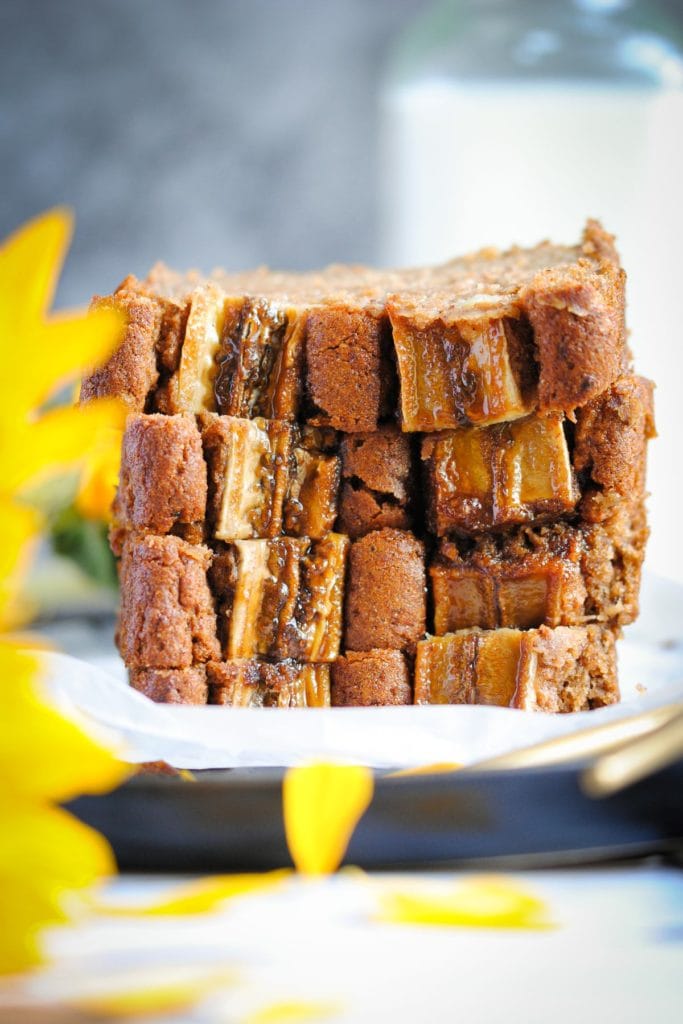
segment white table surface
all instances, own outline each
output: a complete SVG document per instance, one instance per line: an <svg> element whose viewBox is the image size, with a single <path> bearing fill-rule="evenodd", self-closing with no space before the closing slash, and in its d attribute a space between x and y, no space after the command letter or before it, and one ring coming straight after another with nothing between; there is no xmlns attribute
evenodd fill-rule
<svg viewBox="0 0 683 1024"><path fill-rule="evenodd" d="M373 919L380 887L451 886L458 876L442 873L358 877L345 873L323 881L294 880L283 888L235 900L219 911L197 916L126 919L99 915L51 934L52 965L21 986L23 994L46 999L84 994L105 979L108 985L127 980L128 972L161 967L175 978L187 970L215 965L234 966L239 976L236 985L209 996L190 1013L154 1018L167 1024L240 1021L255 1009L280 1000L311 1000L340 1004L340 1013L330 1019L341 1022L496 1022L532 1024L592 1022L623 1024L672 1024L683 1019L683 874L674 868L648 863L633 866L521 873L509 876L544 900L557 928L540 932L384 924ZM112 901L146 900L180 878L124 876L111 883L104 895Z"/></svg>

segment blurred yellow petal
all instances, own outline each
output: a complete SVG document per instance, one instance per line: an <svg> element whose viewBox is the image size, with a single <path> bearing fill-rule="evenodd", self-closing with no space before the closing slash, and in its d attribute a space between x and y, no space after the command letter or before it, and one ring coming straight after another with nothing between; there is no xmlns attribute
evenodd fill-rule
<svg viewBox="0 0 683 1024"><path fill-rule="evenodd" d="M90 886L96 879L114 872L115 863L108 845L100 835L61 809L43 805L25 805L7 798L0 796L0 821L2 825L2 840L0 853L0 974L13 972L38 963L41 959L38 937L41 928L67 920L68 907L75 891Z"/></svg>
<svg viewBox="0 0 683 1024"><path fill-rule="evenodd" d="M367 767L319 763L290 769L285 775L283 785L283 814L288 847L298 872L314 875L334 872L342 861L355 827L372 800L374 785L372 772Z"/></svg>
<svg viewBox="0 0 683 1024"><path fill-rule="evenodd" d="M39 965L44 960L39 943L39 935L42 928L57 922L52 916L36 915L22 901L22 892L16 897L1 892L0 897L0 919L8 925L0 930L0 975L14 974Z"/></svg>
<svg viewBox="0 0 683 1024"><path fill-rule="evenodd" d="M210 912L228 901L240 896L249 895L282 886L291 875L291 871L284 869L262 873L211 876L178 886L157 900L142 904L115 904L99 903L98 908L101 912L117 916L136 916L134 917L189 915Z"/></svg>
<svg viewBox="0 0 683 1024"><path fill-rule="evenodd" d="M171 974L163 980L150 980L138 979L124 987L114 988L109 992L70 1001L70 1005L77 1010L91 1014L98 1018L113 1019L132 1017L152 1017L164 1014L178 1014L187 1010L213 992L235 984L238 979L237 972L231 968L207 968L189 973L184 977L176 977Z"/></svg>
<svg viewBox="0 0 683 1024"><path fill-rule="evenodd" d="M0 535L3 539L0 543L0 630L6 630L15 626L20 620L21 605L17 595L33 554L36 540L41 524L40 516L34 510L11 501L0 494Z"/></svg>
<svg viewBox="0 0 683 1024"><path fill-rule="evenodd" d="M243 1019L242 1024L305 1024L305 1022L324 1020L330 1019L340 1014L342 1007L340 1003L308 1001L282 1001L272 1003L249 1014Z"/></svg>
<svg viewBox="0 0 683 1024"><path fill-rule="evenodd" d="M392 923L478 928L530 929L535 930L553 928L546 905L523 887L504 877L471 877L440 893L417 889L385 893L381 900L380 919Z"/></svg>
<svg viewBox="0 0 683 1024"><path fill-rule="evenodd" d="M13 345L36 323L43 319L51 305L59 275L72 233L73 221L71 212L64 208L56 208L46 212L21 226L0 247L0 357L5 363L5 355L11 353Z"/></svg>
<svg viewBox="0 0 683 1024"><path fill-rule="evenodd" d="M104 746L89 736L77 725L46 704L33 681L39 677L40 664L38 655L20 649L13 644L0 642L0 699L3 705L0 720L0 778L4 781L0 804L5 795L32 801L48 799L56 801L66 801L81 793L102 793L114 788L130 773L130 767L119 760Z"/></svg>
<svg viewBox="0 0 683 1024"><path fill-rule="evenodd" d="M26 889L30 885L49 894L86 887L101 876L113 873L115 865L111 851L103 837L62 808L46 805L25 803L2 796L0 800L0 819L3 823L3 839L0 845L0 879L23 879Z"/></svg>
<svg viewBox="0 0 683 1024"><path fill-rule="evenodd" d="M8 365L14 366L14 386L7 398L7 404L0 415L3 419L21 409L26 412L40 407L55 392L95 366L105 361L121 341L127 320L122 311L113 307L101 306L90 310L56 314L43 324L38 324L25 343L9 357Z"/></svg>
<svg viewBox="0 0 683 1024"><path fill-rule="evenodd" d="M78 491L75 500L75 508L85 518L105 521L109 520L118 482L122 434L122 430L117 428L104 432L101 441L95 445L85 460Z"/></svg>
<svg viewBox="0 0 683 1024"><path fill-rule="evenodd" d="M125 408L117 399L100 399L78 408L64 407L50 411L22 429L17 429L14 440L0 452L0 476L5 490L15 492L29 483L33 485L43 481L46 477L63 472L84 461L92 446L97 444L103 433L108 430L121 428L125 420Z"/></svg>

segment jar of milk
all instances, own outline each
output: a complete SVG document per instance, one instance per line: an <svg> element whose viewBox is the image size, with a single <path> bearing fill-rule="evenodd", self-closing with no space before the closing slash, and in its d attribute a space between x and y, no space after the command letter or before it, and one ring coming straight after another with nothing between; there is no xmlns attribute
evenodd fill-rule
<svg viewBox="0 0 683 1024"><path fill-rule="evenodd" d="M598 217L616 238L628 274L629 323L638 366L658 382L657 402L661 435L669 424L680 438L680 382L683 378L683 346L680 341L681 240L683 236L683 60L679 25L666 21L653 0L441 0L407 31L392 52L381 98L381 224L379 256L384 264L430 263L486 245L533 244L547 237L562 243L577 240L586 217ZM680 504L681 477L671 473L671 452L655 445L650 474L653 520L669 518ZM650 543L651 562L670 569L673 521ZM683 550L675 573L683 577Z"/></svg>

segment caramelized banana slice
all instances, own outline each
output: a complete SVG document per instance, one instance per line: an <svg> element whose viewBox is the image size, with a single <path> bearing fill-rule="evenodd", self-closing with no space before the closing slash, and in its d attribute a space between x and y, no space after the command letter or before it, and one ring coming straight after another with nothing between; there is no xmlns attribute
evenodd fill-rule
<svg viewBox="0 0 683 1024"><path fill-rule="evenodd" d="M330 706L330 671L328 665L306 665L290 660L273 664L249 660L235 660L218 663L212 663L206 668L209 685L210 703L246 707L321 707Z"/></svg>
<svg viewBox="0 0 683 1024"><path fill-rule="evenodd" d="M345 565L349 542L347 537L337 534L328 534L325 538L310 544L302 561L301 574L301 586L297 616L297 636L290 655L305 661L331 662L339 655L342 627Z"/></svg>
<svg viewBox="0 0 683 1024"><path fill-rule="evenodd" d="M513 707L518 709L563 712L587 709L616 702L619 698L613 632L596 626L543 628L525 631L510 629L457 631L442 637L432 637L418 643L415 670L415 703L470 703Z"/></svg>
<svg viewBox="0 0 683 1024"><path fill-rule="evenodd" d="M326 662L334 660L339 652L342 618L345 560L348 539L339 535L331 534L316 542L308 538L288 538L236 541L224 552L215 557L211 582L218 602L223 631L225 656L229 659L262 657L295 659L304 662Z"/></svg>
<svg viewBox="0 0 683 1024"><path fill-rule="evenodd" d="M566 513L574 508L580 497L573 472L563 427L563 417L557 413L546 416L533 416L511 423L498 424L487 428L468 427L426 437L422 444L422 458L426 465L428 497L428 517L430 529L440 536L451 530L463 533L475 533L503 526Z"/></svg>
<svg viewBox="0 0 683 1024"><path fill-rule="evenodd" d="M223 334L217 359L218 371L215 381L215 407L220 413L250 418L259 417L292 421L296 419L299 401L304 322L293 310L287 311L265 301L246 300L241 307L238 317L229 321Z"/></svg>
<svg viewBox="0 0 683 1024"><path fill-rule="evenodd" d="M288 475L293 431L291 426L281 421L252 420L209 414L202 417L202 438L209 471L209 504L215 538L227 541L275 536L281 533L283 501L288 485Z"/></svg>
<svg viewBox="0 0 683 1024"><path fill-rule="evenodd" d="M526 368L533 367L530 330L522 321L496 314L495 310L466 312L456 321L445 322L439 319L424 323L390 301L388 305L400 379L402 427L404 431L436 431L469 423L490 424L527 415L536 405L535 385ZM475 300L488 297L475 296Z"/></svg>
<svg viewBox="0 0 683 1024"><path fill-rule="evenodd" d="M331 531L337 516L340 475L340 458L335 455L327 455L297 446L293 450L290 462L290 471L283 512L283 532L289 535L320 538Z"/></svg>
<svg viewBox="0 0 683 1024"><path fill-rule="evenodd" d="M319 538L330 532L336 518L340 471L338 456L317 451L311 446L315 437L300 433L293 425L277 420L253 419L204 414L202 418L202 437L209 470L209 505L215 538L226 541L274 537L283 533L294 536Z"/></svg>
<svg viewBox="0 0 683 1024"><path fill-rule="evenodd" d="M444 544L439 560L430 567L434 612L434 632L439 635L470 627L490 628L507 627L526 629L539 626L580 625L585 621L586 588L581 571L582 546L580 534L573 534L562 551L555 552L551 543L539 543L537 550L510 557L495 551L477 550L463 559L449 560L447 552L456 545Z"/></svg>
<svg viewBox="0 0 683 1024"><path fill-rule="evenodd" d="M169 384L169 399L170 411L174 413L196 413L215 410L214 383L216 372L215 360L226 324L233 320L236 312L235 308L226 303L225 295L216 285L208 284L192 293L178 372Z"/></svg>

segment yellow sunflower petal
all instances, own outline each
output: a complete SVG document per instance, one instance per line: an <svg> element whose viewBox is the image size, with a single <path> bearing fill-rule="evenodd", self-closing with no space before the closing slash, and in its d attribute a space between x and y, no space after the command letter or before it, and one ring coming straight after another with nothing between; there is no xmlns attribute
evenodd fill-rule
<svg viewBox="0 0 683 1024"><path fill-rule="evenodd" d="M388 892L381 898L380 920L393 923L477 928L542 929L553 927L544 902L516 883L501 877L472 877L440 893L416 890Z"/></svg>
<svg viewBox="0 0 683 1024"><path fill-rule="evenodd" d="M21 619L21 605L17 595L31 559L41 523L40 517L34 510L11 501L0 494L0 535L3 539L0 543L0 630L12 629Z"/></svg>
<svg viewBox="0 0 683 1024"><path fill-rule="evenodd" d="M19 892L15 895L7 893L0 894L0 913L2 921L9 925L0 929L0 975L14 974L39 965L44 959L40 947L39 936L42 928L59 922L52 915L35 914L32 907L23 901L23 893Z"/></svg>
<svg viewBox="0 0 683 1024"><path fill-rule="evenodd" d="M112 853L107 843L101 835L61 808L23 802L0 797L0 819L3 823L3 840L0 846L0 878L17 880L38 893L42 892L49 897L65 891L84 888L100 877L114 872L115 866Z"/></svg>
<svg viewBox="0 0 683 1024"><path fill-rule="evenodd" d="M55 208L24 224L0 246L0 357L4 360L5 354L10 352L18 337L44 317L51 304L59 275L72 233L73 223L72 213L64 208Z"/></svg>
<svg viewBox="0 0 683 1024"><path fill-rule="evenodd" d="M342 1009L341 1003L301 1000L297 1001L280 1001L269 1004L249 1014L243 1019L242 1024L305 1024L305 1022L325 1020L338 1016Z"/></svg>
<svg viewBox="0 0 683 1024"><path fill-rule="evenodd" d="M74 504L79 513L86 518L97 520L109 520L118 482L122 434L121 429L111 429L103 434L101 442L96 445L86 458Z"/></svg>
<svg viewBox="0 0 683 1024"><path fill-rule="evenodd" d="M59 408L45 414L35 422L17 431L14 443L6 446L0 454L0 475L5 489L14 492L29 483L33 485L52 475L65 471L83 461L92 447L104 431L121 428L125 418L125 407L117 399L100 399L78 408Z"/></svg>
<svg viewBox="0 0 683 1024"><path fill-rule="evenodd" d="M2 796L0 800L0 821L2 825L2 842L0 846L0 919L3 923L0 933L0 974L13 972L38 963L42 959L38 937L42 928L67 920L68 908L75 892L89 886L101 876L113 873L115 866L111 851L103 838L62 809L14 802Z"/></svg>
<svg viewBox="0 0 683 1024"><path fill-rule="evenodd" d="M356 825L371 802L374 786L372 771L365 767L319 763L290 769L285 776L283 784L283 811L286 835L290 853L298 871L313 875L326 874L334 871L341 863Z"/></svg>
<svg viewBox="0 0 683 1024"><path fill-rule="evenodd" d="M23 800L68 800L81 793L102 793L114 788L128 775L131 769L71 721L46 704L34 686L34 681L39 675L39 662L36 656L7 643L0 643L0 699L3 705L0 720L0 777L3 781L3 793L10 796L21 794Z"/></svg>
<svg viewBox="0 0 683 1024"><path fill-rule="evenodd" d="M224 903L237 897L279 887L292 875L288 868L262 873L210 876L178 886L157 900L142 904L117 904L98 903L98 910L109 915L143 917L189 915L211 912Z"/></svg>
<svg viewBox="0 0 683 1024"><path fill-rule="evenodd" d="M8 396L3 419L21 409L25 412L38 408L59 389L91 368L105 361L120 342L125 328L126 318L120 309L101 306L90 310L56 314L44 323L36 324L35 328L20 347L9 357L8 366L14 366L15 385Z"/></svg>
<svg viewBox="0 0 683 1024"><path fill-rule="evenodd" d="M238 979L237 972L231 968L207 968L193 972L184 977L169 976L160 980L136 980L124 987L113 989L109 992L70 1001L70 1005L76 1009L104 1019L115 1019L133 1017L155 1016L165 1014L178 1014L188 1009L211 993L235 984Z"/></svg>

